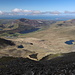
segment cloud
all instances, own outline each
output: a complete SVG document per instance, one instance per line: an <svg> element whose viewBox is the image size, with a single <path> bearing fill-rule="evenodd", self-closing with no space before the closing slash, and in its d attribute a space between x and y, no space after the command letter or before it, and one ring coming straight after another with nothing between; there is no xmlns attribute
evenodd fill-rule
<svg viewBox="0 0 75 75"><path fill-rule="evenodd" d="M54 15L58 14L56 15L61 14L62 14L62 13L58 11L54 11L52 12L48 12L51 14L56 14Z"/></svg>
<svg viewBox="0 0 75 75"><path fill-rule="evenodd" d="M43 12L39 11L32 11L33 14L41 14Z"/></svg>
<svg viewBox="0 0 75 75"><path fill-rule="evenodd" d="M26 15L33 14L31 15L36 14L41 14L41 11L33 10L25 10L16 8L10 11L14 14L22 15Z"/></svg>
<svg viewBox="0 0 75 75"><path fill-rule="evenodd" d="M68 14L75 14L75 11L66 11L63 13Z"/></svg>
<svg viewBox="0 0 75 75"><path fill-rule="evenodd" d="M6 15L37 15L50 14L54 14L55 15L60 14L62 13L58 11L54 11L50 12L52 11L47 11L43 12L38 10L26 10L15 8L16 9L12 9L11 12L4 12L0 11L0 15L3 15L1 14Z"/></svg>
<svg viewBox="0 0 75 75"><path fill-rule="evenodd" d="M0 15L3 15L5 13L1 11L0 10Z"/></svg>
<svg viewBox="0 0 75 75"><path fill-rule="evenodd" d="M16 13L22 13L20 12L27 13L32 12L32 10L25 10L16 8L10 11Z"/></svg>
<svg viewBox="0 0 75 75"><path fill-rule="evenodd" d="M32 12L32 10L23 10L23 12L27 13Z"/></svg>
<svg viewBox="0 0 75 75"><path fill-rule="evenodd" d="M16 13L24 11L21 9L16 8L12 10L12 12L16 12Z"/></svg>
<svg viewBox="0 0 75 75"><path fill-rule="evenodd" d="M4 12L0 11L0 15L44 15L48 14L49 15L53 15L66 14L75 14L75 11L71 12L73 11L64 11L64 13L59 11L47 11L43 12L38 10L28 10L16 8L14 9L13 9L9 12Z"/></svg>

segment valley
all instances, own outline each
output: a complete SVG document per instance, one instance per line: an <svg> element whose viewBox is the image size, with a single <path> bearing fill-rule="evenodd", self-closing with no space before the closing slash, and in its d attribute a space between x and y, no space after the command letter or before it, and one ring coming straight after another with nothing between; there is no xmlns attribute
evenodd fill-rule
<svg viewBox="0 0 75 75"><path fill-rule="evenodd" d="M70 45L69 45L64 42L71 40L75 40L74 36L75 37L74 33L75 35L74 29L75 31L75 27L74 23L75 25L74 19L66 21L51 21L47 20L49 21L45 20L47 21L38 20L41 24L42 22L45 23L40 25L37 21L37 20L22 19L18 19L16 23L18 24L22 23L23 24L19 26L23 26L23 28L19 27L15 29L12 30L12 29L4 31L9 35L0 36L5 39L13 41L16 45L14 47L10 47L10 46L6 48L5 47L5 52L9 55L15 56L15 55L11 53L11 55L7 50L7 49L11 51L12 49L15 54L15 50L21 51L20 50L24 52L24 50L26 50L30 51L34 53L34 51L36 55L37 54L38 61L39 60L43 58L43 57L48 55L51 54L66 53L73 52L74 50L75 45L74 44ZM22 32L25 31L25 28L27 28L27 29L26 30L27 31L28 28L29 31L32 29L33 31L35 27L35 29L37 28L41 29L30 33L20 33L21 30ZM25 54L20 53L20 55L18 56L27 57L23 55ZM22 48L20 48L16 47L18 46L21 45L24 47ZM2 33L1 35L5 34L4 33L3 30L1 31L0 32ZM47 23L46 27L44 24L46 24ZM30 23L31 25L31 26L29 25ZM16 34L15 35L15 36L12 35ZM10 20L9 22L11 22ZM30 26L28 27L26 26ZM8 33L9 32L11 33ZM4 55L4 52L3 53Z"/></svg>
<svg viewBox="0 0 75 75"><path fill-rule="evenodd" d="M41 72L44 75L61 75L59 74L66 75L75 74L74 72L75 72L74 66L75 66L75 47L75 19L64 21L58 21L36 20L23 19L25 18L17 20L9 20L9 22L6 20L0 20L2 22L0 25L0 28L3 30L0 30L0 74L3 75L35 75L41 75ZM2 24L4 23L5 21L5 24ZM13 24L11 23L14 22ZM11 24L8 24L9 23Z"/></svg>

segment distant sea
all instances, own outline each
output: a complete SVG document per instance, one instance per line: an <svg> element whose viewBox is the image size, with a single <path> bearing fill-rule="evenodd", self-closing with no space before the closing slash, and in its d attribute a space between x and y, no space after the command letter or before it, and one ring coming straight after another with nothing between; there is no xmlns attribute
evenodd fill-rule
<svg viewBox="0 0 75 75"><path fill-rule="evenodd" d="M75 19L75 14L74 16L72 15L36 15L30 16L32 15L28 16L23 15L11 16L7 15L6 17L6 15L2 15L1 17L0 15L0 19L18 19L22 18L31 19L36 19L49 20L54 20L63 21L73 19Z"/></svg>

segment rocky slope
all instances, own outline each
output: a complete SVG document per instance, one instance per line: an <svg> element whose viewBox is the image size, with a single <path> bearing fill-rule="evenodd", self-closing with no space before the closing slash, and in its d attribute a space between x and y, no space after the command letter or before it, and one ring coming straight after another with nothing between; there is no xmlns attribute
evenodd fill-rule
<svg viewBox="0 0 75 75"><path fill-rule="evenodd" d="M0 75L75 75L75 53L67 53L69 54L65 54L65 56L59 57L49 60L35 61L31 60L27 58L20 58L6 57L0 58Z"/></svg>

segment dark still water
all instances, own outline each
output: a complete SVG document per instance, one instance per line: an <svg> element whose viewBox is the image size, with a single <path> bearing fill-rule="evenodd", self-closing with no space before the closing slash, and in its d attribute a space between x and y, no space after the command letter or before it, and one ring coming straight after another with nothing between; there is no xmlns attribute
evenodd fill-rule
<svg viewBox="0 0 75 75"><path fill-rule="evenodd" d="M23 34L33 32L39 30L39 28L34 28L36 29L27 30L19 32L19 33Z"/></svg>
<svg viewBox="0 0 75 75"><path fill-rule="evenodd" d="M75 40L71 40L64 42L69 45L72 45L74 41Z"/></svg>
<svg viewBox="0 0 75 75"><path fill-rule="evenodd" d="M18 19L22 18L31 19L37 19L50 20L60 20L58 21L64 20L62 21L66 20L75 19L75 16L73 15L68 15L70 16L66 15L34 15L36 16L32 15L34 16L30 15L31 16L27 15L29 16L21 15L11 16L7 15L9 16L3 15L1 17L0 15L0 19Z"/></svg>

